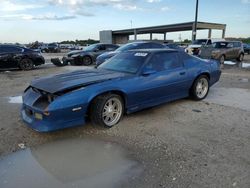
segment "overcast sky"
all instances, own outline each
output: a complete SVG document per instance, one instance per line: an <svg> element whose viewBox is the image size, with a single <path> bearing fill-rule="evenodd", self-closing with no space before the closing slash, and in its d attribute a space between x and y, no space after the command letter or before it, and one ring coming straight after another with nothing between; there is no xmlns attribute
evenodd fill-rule
<svg viewBox="0 0 250 188"><path fill-rule="evenodd" d="M111 30L131 28L131 19L132 21L132 27L139 27L159 25L187 22L194 20L195 8L195 4L196 0L24 0L0 0L0 42L15 42L26 43L38 40L39 41L49 42L66 40L85 39L91 38L94 39L99 39L99 30ZM222 23L227 24L226 37L250 37L250 0L200 0L199 13L199 21ZM191 32L175 32L166 35L168 39L179 40L180 35L182 39L191 38ZM211 36L216 38L221 37L221 32L215 30ZM198 38L207 37L207 31L198 32ZM160 34L153 37L161 39Z"/></svg>

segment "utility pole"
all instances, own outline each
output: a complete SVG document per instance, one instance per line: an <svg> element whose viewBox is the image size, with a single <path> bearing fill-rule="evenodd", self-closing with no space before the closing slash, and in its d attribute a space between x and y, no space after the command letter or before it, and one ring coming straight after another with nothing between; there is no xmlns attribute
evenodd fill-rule
<svg viewBox="0 0 250 188"><path fill-rule="evenodd" d="M193 34L192 32L193 36L192 39L193 41L196 40L197 29L197 25L198 13L198 8L199 0L196 0L196 8L195 17L195 21L193 30Z"/></svg>

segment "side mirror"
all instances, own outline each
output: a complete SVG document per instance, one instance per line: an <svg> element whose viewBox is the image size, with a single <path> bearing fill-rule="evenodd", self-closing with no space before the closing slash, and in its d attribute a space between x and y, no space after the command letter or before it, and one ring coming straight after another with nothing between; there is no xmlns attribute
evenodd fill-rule
<svg viewBox="0 0 250 188"><path fill-rule="evenodd" d="M142 71L142 76L148 76L152 74L156 73L156 70L152 69L149 69L147 68Z"/></svg>

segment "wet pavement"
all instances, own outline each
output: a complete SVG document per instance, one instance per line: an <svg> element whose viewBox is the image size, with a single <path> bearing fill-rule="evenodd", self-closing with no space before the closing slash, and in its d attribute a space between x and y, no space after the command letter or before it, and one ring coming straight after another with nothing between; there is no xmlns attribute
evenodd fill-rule
<svg viewBox="0 0 250 188"><path fill-rule="evenodd" d="M83 187L91 188L102 187L106 188L119 187L126 181L137 176L141 170L139 164L133 160L131 160L124 149L117 145L109 142L100 141L89 139L64 139L66 140L57 141L36 147L19 151L0 159L0 187L3 188L28 187L44 188Z"/></svg>
<svg viewBox="0 0 250 188"><path fill-rule="evenodd" d="M11 103L18 104L22 104L22 96L11 96L13 97L8 97L8 102Z"/></svg>
<svg viewBox="0 0 250 188"><path fill-rule="evenodd" d="M204 99L205 101L221 105L233 107L238 108L244 110L250 111L250 89L234 88L215 87L211 87L208 95L206 99ZM244 82L248 81L248 79L245 79Z"/></svg>

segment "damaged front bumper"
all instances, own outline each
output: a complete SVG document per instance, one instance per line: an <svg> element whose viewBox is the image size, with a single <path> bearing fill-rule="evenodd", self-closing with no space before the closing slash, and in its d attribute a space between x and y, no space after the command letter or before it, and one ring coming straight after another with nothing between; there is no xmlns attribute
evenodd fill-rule
<svg viewBox="0 0 250 188"><path fill-rule="evenodd" d="M23 104L21 110L21 116L24 122L31 128L39 132L48 132L75 126L84 125L85 123L85 118L84 114L86 113L87 109L87 107L81 106L80 105L76 106L72 106L58 107L57 109L53 110L46 110L48 109L48 105L42 105L38 104L41 99L42 95L36 92L31 88L24 93L23 100ZM73 109L77 109L78 106L78 110L76 111Z"/></svg>
<svg viewBox="0 0 250 188"><path fill-rule="evenodd" d="M61 61L59 58L51 58L51 61L54 65L59 66L65 66L69 64L73 65L74 63L74 58L68 57L63 57Z"/></svg>

